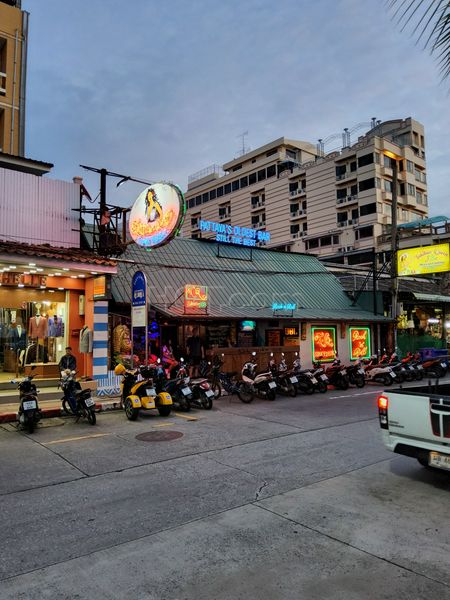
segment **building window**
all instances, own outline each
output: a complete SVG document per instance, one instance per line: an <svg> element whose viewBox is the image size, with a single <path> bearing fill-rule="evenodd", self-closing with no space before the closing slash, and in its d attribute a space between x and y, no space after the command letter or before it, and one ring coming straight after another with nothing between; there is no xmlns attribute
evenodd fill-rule
<svg viewBox="0 0 450 600"><path fill-rule="evenodd" d="M255 215L257 216L252 216L251 219L252 225L255 225L259 223L259 215Z"/></svg>
<svg viewBox="0 0 450 600"><path fill-rule="evenodd" d="M374 154L375 158L375 162L376 164L380 164L380 153L376 152Z"/></svg>
<svg viewBox="0 0 450 600"><path fill-rule="evenodd" d="M298 209L299 211L299 205L298 203L294 203L290 205L290 211L291 213L295 213Z"/></svg>
<svg viewBox="0 0 450 600"><path fill-rule="evenodd" d="M307 230L307 223L306 221L302 223L302 229L305 233Z"/></svg>
<svg viewBox="0 0 450 600"><path fill-rule="evenodd" d="M299 182L297 181L298 182L293 182L289 183L289 192L293 192L297 190L299 186Z"/></svg>
<svg viewBox="0 0 450 600"><path fill-rule="evenodd" d="M308 241L307 246L308 244L308 249L318 248L319 246L319 238L315 238Z"/></svg>
<svg viewBox="0 0 450 600"><path fill-rule="evenodd" d="M336 195L337 199L347 198L347 188L336 189Z"/></svg>
<svg viewBox="0 0 450 600"><path fill-rule="evenodd" d="M352 161L350 164L350 172L355 172L357 169L357 163L356 161Z"/></svg>
<svg viewBox="0 0 450 600"><path fill-rule="evenodd" d="M207 192L202 194L202 203L204 203L208 201L209 199L209 193Z"/></svg>
<svg viewBox="0 0 450 600"><path fill-rule="evenodd" d="M267 178L268 178L272 177L276 175L276 165L271 165L267 167Z"/></svg>
<svg viewBox="0 0 450 600"><path fill-rule="evenodd" d="M392 168L392 161L393 159L388 156L384 155L383 156L383 164L385 168Z"/></svg>
<svg viewBox="0 0 450 600"><path fill-rule="evenodd" d="M321 247L328 246L332 245L332 237L330 236L325 236L320 239L320 243Z"/></svg>
<svg viewBox="0 0 450 600"><path fill-rule="evenodd" d="M307 202L305 199L302 203L302 209L306 211L307 207Z"/></svg>
<svg viewBox="0 0 450 600"><path fill-rule="evenodd" d="M373 157L373 153L370 153L365 155L358 157L358 168L372 164L374 161Z"/></svg>
<svg viewBox="0 0 450 600"><path fill-rule="evenodd" d="M356 209L352 209L351 214L351 216L352 220L357 219L358 219L359 215L359 210L357 207Z"/></svg>
<svg viewBox="0 0 450 600"><path fill-rule="evenodd" d="M224 189L224 193L225 195L230 193L231 191L231 183L227 183L226 185L225 183Z"/></svg>
<svg viewBox="0 0 450 600"><path fill-rule="evenodd" d="M335 245L339 244L339 236L337 235L333 235L333 245Z"/></svg>
<svg viewBox="0 0 450 600"><path fill-rule="evenodd" d="M356 230L355 235L356 239L362 239L369 238L373 236L373 226L371 225Z"/></svg>
<svg viewBox="0 0 450 600"><path fill-rule="evenodd" d="M242 164L238 165L235 165L237 166L233 167L232 171L234 172L239 170L242 169Z"/></svg>
<svg viewBox="0 0 450 600"><path fill-rule="evenodd" d="M376 207L376 203L373 203L361 206L360 206L359 210L360 216L365 216L371 214L373 214L377 212Z"/></svg>
<svg viewBox="0 0 450 600"><path fill-rule="evenodd" d="M5 96L6 94L6 82L7 60L7 54L6 56L7 48L7 40L0 37L0 95Z"/></svg>
<svg viewBox="0 0 450 600"><path fill-rule="evenodd" d="M249 185L256 183L256 173L251 173L249 176Z"/></svg>
<svg viewBox="0 0 450 600"><path fill-rule="evenodd" d="M335 170L336 168L336 176L337 178L341 178L345 175L346 171L346 165L336 165Z"/></svg>
<svg viewBox="0 0 450 600"><path fill-rule="evenodd" d="M278 149L276 148L271 150L266 153L266 157L272 156L273 155L277 153L278 151Z"/></svg>
<svg viewBox="0 0 450 600"><path fill-rule="evenodd" d="M239 190L239 180L236 180L232 182L232 191L236 191Z"/></svg>
<svg viewBox="0 0 450 600"><path fill-rule="evenodd" d="M291 234L295 234L299 232L300 227L299 224L295 224L290 226L290 232Z"/></svg>
<svg viewBox="0 0 450 600"><path fill-rule="evenodd" d="M212 191L211 189L209 193L210 195L210 200L212 200L216 198L216 189L212 189Z"/></svg>
<svg viewBox="0 0 450 600"><path fill-rule="evenodd" d="M257 176L258 174L258 181L261 181L266 179L266 170L264 169L260 170L259 169Z"/></svg>
<svg viewBox="0 0 450 600"><path fill-rule="evenodd" d="M337 223L342 223L347 221L348 219L348 215L347 211L343 211L345 212L338 212L337 215Z"/></svg>
<svg viewBox="0 0 450 600"><path fill-rule="evenodd" d="M248 185L248 177L246 176L240 179L240 187L241 189L247 187Z"/></svg>
<svg viewBox="0 0 450 600"><path fill-rule="evenodd" d="M290 149L286 149L286 157L295 160L297 160L297 151L295 151Z"/></svg>
<svg viewBox="0 0 450 600"><path fill-rule="evenodd" d="M217 188L217 197L222 197L224 193L223 188L223 186L221 186Z"/></svg>
<svg viewBox="0 0 450 600"><path fill-rule="evenodd" d="M193 208L195 205L195 196L194 198L190 198L188 201L188 208Z"/></svg>
<svg viewBox="0 0 450 600"><path fill-rule="evenodd" d="M199 195L200 196L196 196L195 201L195 206L197 206L201 205L201 196Z"/></svg>
<svg viewBox="0 0 450 600"><path fill-rule="evenodd" d="M225 204L227 205L219 206L219 218L222 219L229 217L231 213L231 208L230 204Z"/></svg>
<svg viewBox="0 0 450 600"><path fill-rule="evenodd" d="M414 163L412 161L408 160L406 162L407 170L409 173L413 173L414 171Z"/></svg>
<svg viewBox="0 0 450 600"><path fill-rule="evenodd" d="M366 190L373 189L375 186L375 179L373 178L369 178L359 182L359 191L361 192Z"/></svg>
<svg viewBox="0 0 450 600"><path fill-rule="evenodd" d="M410 195L415 196L416 189L415 186L409 183L407 185L407 194Z"/></svg>
<svg viewBox="0 0 450 600"><path fill-rule="evenodd" d="M392 192L393 187L392 185L392 181L387 180L383 180L383 187L384 191L388 192Z"/></svg>
<svg viewBox="0 0 450 600"><path fill-rule="evenodd" d="M191 219L191 227L194 228L198 228L200 217L201 219L201 215L199 214L195 214Z"/></svg>

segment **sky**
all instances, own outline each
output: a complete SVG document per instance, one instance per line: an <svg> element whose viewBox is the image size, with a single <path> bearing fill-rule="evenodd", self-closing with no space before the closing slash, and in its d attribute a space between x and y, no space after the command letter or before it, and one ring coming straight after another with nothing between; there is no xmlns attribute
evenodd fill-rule
<svg viewBox="0 0 450 600"><path fill-rule="evenodd" d="M214 163L221 165L241 154L243 131L246 149L254 149L282 136L314 142L360 124L368 124L354 133L362 135L373 116L381 120L412 117L425 125L430 215L450 215L450 79L442 83L435 59L395 23L383 0L120 0L22 0L22 9L30 13L28 60L26 156L55 164L51 177L66 180L80 174L93 197L98 193L99 177L80 168L80 164L103 168L145 180L169 180L187 189L188 176ZM143 186L128 182L117 189L113 179L108 177L108 202L130 207ZM335 149L340 139L335 139L325 150Z"/></svg>

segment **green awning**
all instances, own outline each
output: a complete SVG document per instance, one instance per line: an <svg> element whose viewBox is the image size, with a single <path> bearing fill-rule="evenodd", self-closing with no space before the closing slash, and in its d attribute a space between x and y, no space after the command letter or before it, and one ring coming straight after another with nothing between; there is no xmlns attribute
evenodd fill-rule
<svg viewBox="0 0 450 600"><path fill-rule="evenodd" d="M428 294L424 293L414 292L413 294L415 299L421 301L433 303L450 303L450 296L441 295L435 294Z"/></svg>

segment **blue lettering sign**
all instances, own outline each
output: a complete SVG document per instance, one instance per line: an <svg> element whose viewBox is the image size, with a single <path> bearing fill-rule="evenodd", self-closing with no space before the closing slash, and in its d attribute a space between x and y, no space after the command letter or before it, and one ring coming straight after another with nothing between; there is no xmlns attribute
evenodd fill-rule
<svg viewBox="0 0 450 600"><path fill-rule="evenodd" d="M234 244L255 247L257 242L269 242L271 238L270 233L266 231L258 231L252 228L237 226L233 226L229 224L219 223L211 221L207 221L200 219L199 226L200 231L209 232L214 232L216 235L216 241L223 243L232 243Z"/></svg>
<svg viewBox="0 0 450 600"><path fill-rule="evenodd" d="M147 287L147 283L145 275L142 271L138 271L133 275L132 282L132 307L146 306Z"/></svg>
<svg viewBox="0 0 450 600"><path fill-rule="evenodd" d="M277 311L283 310L288 311L292 311L296 309L297 305L294 303L273 303L272 306L272 310Z"/></svg>

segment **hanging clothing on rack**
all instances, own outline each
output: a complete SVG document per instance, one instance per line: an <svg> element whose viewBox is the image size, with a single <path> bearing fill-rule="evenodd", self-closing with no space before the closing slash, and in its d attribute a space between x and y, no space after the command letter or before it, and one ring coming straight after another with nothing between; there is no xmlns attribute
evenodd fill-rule
<svg viewBox="0 0 450 600"><path fill-rule="evenodd" d="M34 338L43 338L47 337L48 328L47 325L47 318L39 315L37 315L29 319L29 337Z"/></svg>
<svg viewBox="0 0 450 600"><path fill-rule="evenodd" d="M64 324L62 319L56 315L48 319L48 337L64 337Z"/></svg>

